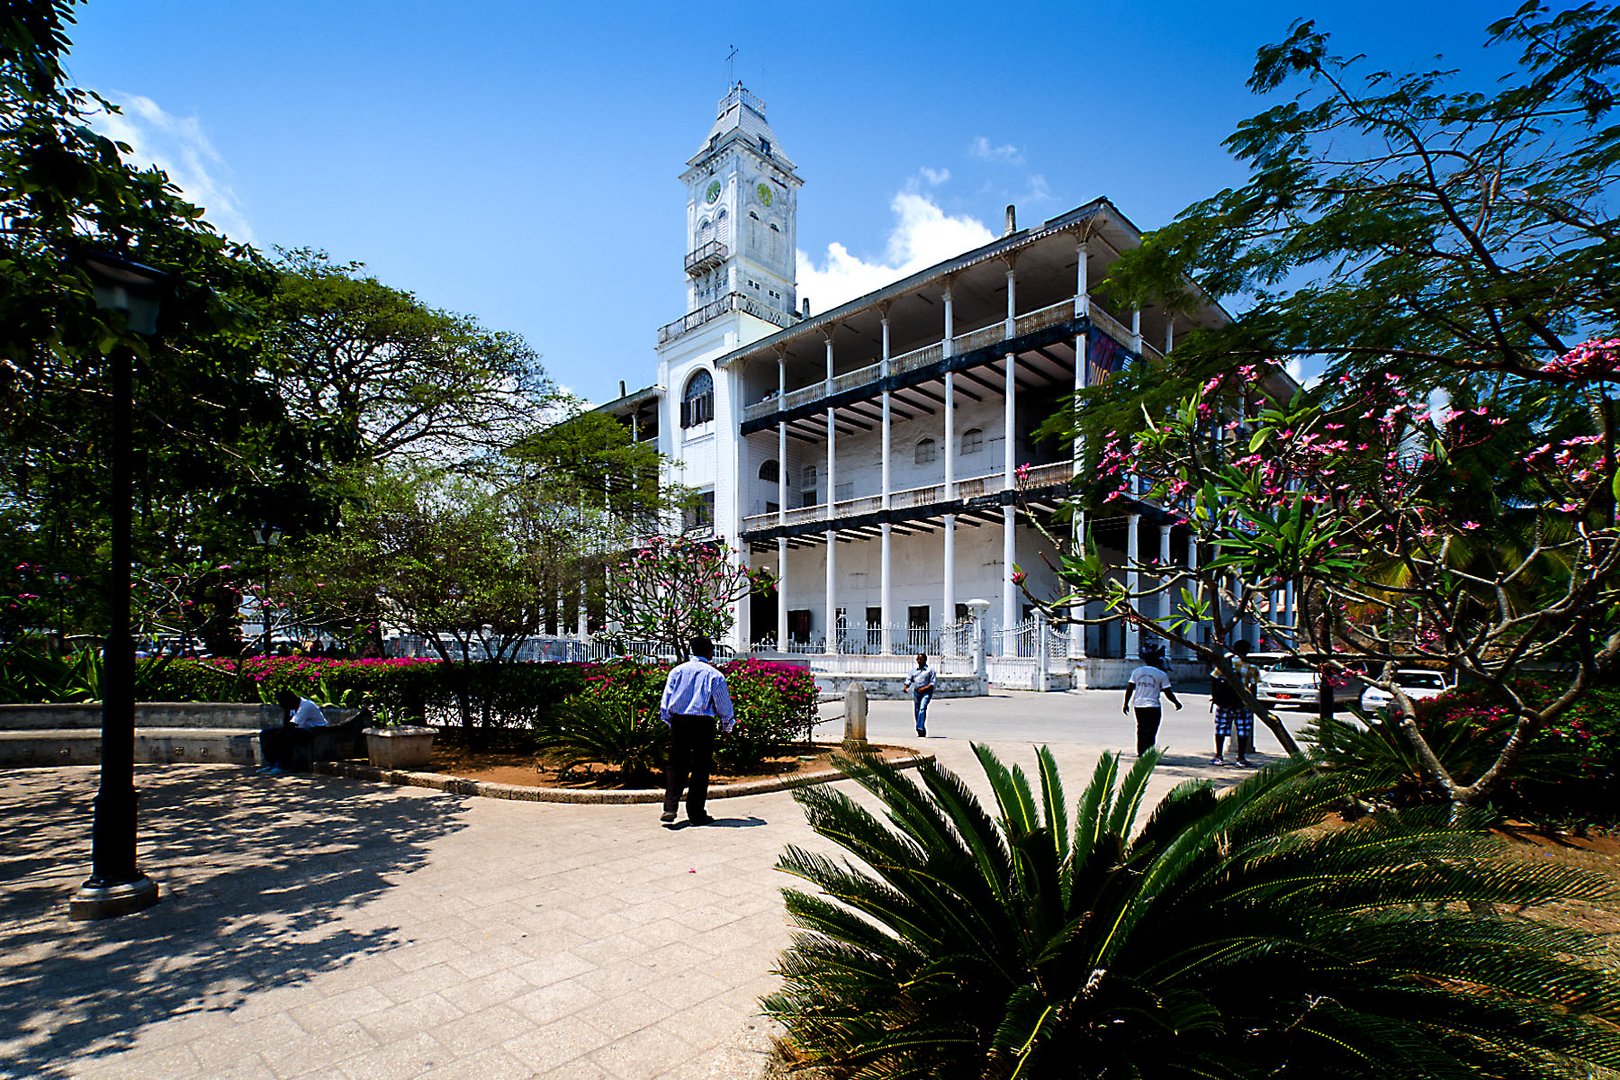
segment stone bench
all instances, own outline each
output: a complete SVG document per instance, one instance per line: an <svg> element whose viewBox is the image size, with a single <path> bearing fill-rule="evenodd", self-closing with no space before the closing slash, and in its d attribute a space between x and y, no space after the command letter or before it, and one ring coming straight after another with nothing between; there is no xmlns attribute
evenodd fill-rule
<svg viewBox="0 0 1620 1080"><path fill-rule="evenodd" d="M259 764L259 729L277 723L283 714L276 706L226 703L138 703L136 709L134 761L144 764L203 763ZM32 767L99 764L101 754L101 710L98 704L0 706L0 767ZM318 733L309 746L314 759L325 760L364 754L362 730L369 722L352 709L326 709L333 726Z"/></svg>

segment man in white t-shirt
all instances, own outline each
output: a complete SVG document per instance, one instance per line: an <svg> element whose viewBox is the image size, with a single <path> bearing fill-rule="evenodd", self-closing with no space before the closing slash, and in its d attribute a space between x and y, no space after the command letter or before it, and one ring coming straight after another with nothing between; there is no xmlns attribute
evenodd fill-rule
<svg viewBox="0 0 1620 1080"><path fill-rule="evenodd" d="M262 765L259 771L267 775L281 776L298 764L300 740L308 740L315 729L326 727L328 722L321 708L314 702L288 690L282 690L277 694L276 703L287 715L282 725L261 730L260 737Z"/></svg>
<svg viewBox="0 0 1620 1080"><path fill-rule="evenodd" d="M1159 653L1143 649L1143 663L1131 672L1124 694L1123 712L1129 714L1134 697L1137 728L1137 754L1143 754L1154 745L1162 717L1161 694L1170 700L1177 710L1184 707L1171 689L1172 684L1169 675L1158 664L1162 662Z"/></svg>

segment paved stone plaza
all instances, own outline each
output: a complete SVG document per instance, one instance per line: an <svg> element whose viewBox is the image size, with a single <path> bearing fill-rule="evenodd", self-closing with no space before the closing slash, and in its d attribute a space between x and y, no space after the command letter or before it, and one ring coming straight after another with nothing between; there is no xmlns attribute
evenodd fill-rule
<svg viewBox="0 0 1620 1080"><path fill-rule="evenodd" d="M773 863L787 843L818 844L789 793L710 801L716 827L663 829L656 807L517 803L323 777L268 779L234 766L140 766L142 866L164 889L164 902L145 913L98 924L68 922L65 901L88 871L88 822L97 773L90 767L0 771L0 1073L2 1077L415 1078L598 1077L754 1080L762 1070L772 1033L754 1003L775 984L770 969L789 939ZM925 747L951 768L980 780L968 741L987 741L1007 759L1031 763L1035 742L1052 746L1074 799L1102 750L1131 747L1134 728L1120 712L1118 691L936 700ZM1190 693L1185 712L1168 714L1161 738L1170 756L1155 778L1155 795L1191 775L1236 781L1239 770L1208 768L1210 722L1206 697ZM915 745L908 702L873 702L869 734L877 741ZM1261 760L1278 749L1262 729Z"/></svg>

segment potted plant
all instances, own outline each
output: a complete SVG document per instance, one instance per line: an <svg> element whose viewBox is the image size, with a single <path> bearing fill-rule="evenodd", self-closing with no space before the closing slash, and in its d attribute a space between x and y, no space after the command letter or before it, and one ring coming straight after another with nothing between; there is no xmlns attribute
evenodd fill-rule
<svg viewBox="0 0 1620 1080"><path fill-rule="evenodd" d="M385 769L413 769L429 765L435 729L425 726L404 725L392 710L384 709L380 715L380 726L367 728L364 732L369 762L373 767Z"/></svg>

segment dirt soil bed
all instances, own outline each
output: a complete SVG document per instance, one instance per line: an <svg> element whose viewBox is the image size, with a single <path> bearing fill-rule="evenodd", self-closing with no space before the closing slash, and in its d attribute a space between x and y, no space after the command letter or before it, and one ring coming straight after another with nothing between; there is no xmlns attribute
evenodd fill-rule
<svg viewBox="0 0 1620 1080"><path fill-rule="evenodd" d="M520 786L598 790L660 786L663 777L627 776L605 765L578 766L565 775L530 750L508 749L473 750L461 745L435 743L429 771L474 780ZM797 748L766 760L758 770L744 773L717 771L710 776L710 786L830 770L835 747L819 745L812 748ZM885 761L896 762L913 757L911 750L884 746L882 756Z"/></svg>

